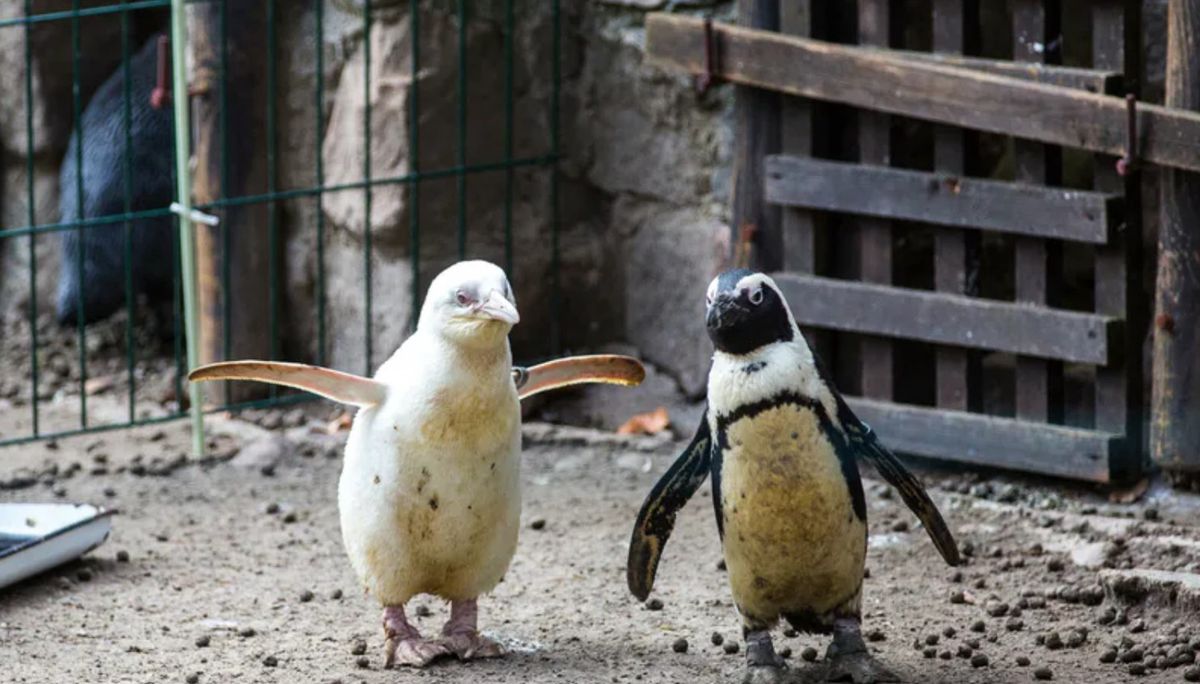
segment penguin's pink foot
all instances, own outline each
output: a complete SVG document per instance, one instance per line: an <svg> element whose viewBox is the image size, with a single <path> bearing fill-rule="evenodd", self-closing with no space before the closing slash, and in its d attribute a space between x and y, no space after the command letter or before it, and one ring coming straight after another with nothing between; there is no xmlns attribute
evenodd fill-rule
<svg viewBox="0 0 1200 684"><path fill-rule="evenodd" d="M439 641L452 653L463 660L499 657L504 655L504 649L499 643L480 634L477 628L477 604L475 599L467 601L454 601L451 605L451 617L442 630L443 636Z"/></svg>
<svg viewBox="0 0 1200 684"><path fill-rule="evenodd" d="M403 606L389 606L384 608L383 623L386 640L385 645L385 667L389 668L396 665L416 667L424 667L441 657L449 656L452 652L439 641L427 640L422 637L417 629L408 622L404 613Z"/></svg>

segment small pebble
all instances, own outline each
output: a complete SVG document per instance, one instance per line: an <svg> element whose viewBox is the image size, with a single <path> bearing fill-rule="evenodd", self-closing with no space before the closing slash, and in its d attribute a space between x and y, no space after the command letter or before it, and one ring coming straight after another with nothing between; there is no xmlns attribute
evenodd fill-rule
<svg viewBox="0 0 1200 684"><path fill-rule="evenodd" d="M652 598L647 600L645 604L646 609L652 611L659 611L663 609L664 605L660 599L656 598Z"/></svg>
<svg viewBox="0 0 1200 684"><path fill-rule="evenodd" d="M208 647L211 642L211 637L208 635L201 635L195 639L195 645L201 648Z"/></svg>
<svg viewBox="0 0 1200 684"><path fill-rule="evenodd" d="M688 641L682 637L675 640L672 645L672 650L676 653L681 653L679 654L687 653L688 649Z"/></svg>
<svg viewBox="0 0 1200 684"><path fill-rule="evenodd" d="M1042 665L1033 671L1034 677L1039 680L1050 680L1053 678L1053 674L1050 668Z"/></svg>
<svg viewBox="0 0 1200 684"><path fill-rule="evenodd" d="M988 658L985 654L979 653L971 657L970 663L973 667L978 668L987 666L990 663Z"/></svg>
<svg viewBox="0 0 1200 684"><path fill-rule="evenodd" d="M1141 663L1131 663L1128 667L1129 673L1133 675L1144 675L1146 672L1146 668L1145 664Z"/></svg>
<svg viewBox="0 0 1200 684"><path fill-rule="evenodd" d="M90 582L93 578L93 574L91 570L87 568L83 568L78 570L76 574L76 578L81 582Z"/></svg>
<svg viewBox="0 0 1200 684"><path fill-rule="evenodd" d="M357 658L355 662L357 667L361 669L367 669L370 665L370 661L368 657L364 655Z"/></svg>
<svg viewBox="0 0 1200 684"><path fill-rule="evenodd" d="M1024 626L1023 620L1017 617L1010 617L1006 622L1005 626L1008 631L1020 631Z"/></svg>
<svg viewBox="0 0 1200 684"><path fill-rule="evenodd" d="M1063 642L1058 632L1053 632L1053 631L1045 635L1044 642L1045 647L1051 650L1057 650L1063 647Z"/></svg>
<svg viewBox="0 0 1200 684"><path fill-rule="evenodd" d="M715 646L721 646L724 641L723 635L718 632L713 632L710 637L711 643Z"/></svg>
<svg viewBox="0 0 1200 684"><path fill-rule="evenodd" d="M1150 507L1144 510L1143 515L1144 519L1151 521L1155 521L1159 519L1159 512L1157 508Z"/></svg>
<svg viewBox="0 0 1200 684"><path fill-rule="evenodd" d="M730 655L738 653L740 649L739 644L735 641L729 641L724 643L723 649L725 653Z"/></svg>
<svg viewBox="0 0 1200 684"><path fill-rule="evenodd" d="M1200 682L1200 667L1192 667L1185 670L1183 674L1185 681L1192 682Z"/></svg>
<svg viewBox="0 0 1200 684"><path fill-rule="evenodd" d="M1030 665L1032 661L1028 657L1024 656L1018 656L1015 661L1018 666L1022 667L1026 667Z"/></svg>
<svg viewBox="0 0 1200 684"><path fill-rule="evenodd" d="M965 594L961 591L956 591L951 594L949 600L950 604L962 604L966 603Z"/></svg>
<svg viewBox="0 0 1200 684"><path fill-rule="evenodd" d="M306 603L312 601L314 597L313 591L307 590L303 590L299 596L299 602Z"/></svg>
<svg viewBox="0 0 1200 684"><path fill-rule="evenodd" d="M119 550L116 554L116 561L120 563L128 563L130 560L130 554L125 550Z"/></svg>
<svg viewBox="0 0 1200 684"><path fill-rule="evenodd" d="M909 528L909 523L904 520L899 520L892 525L891 530L894 532L900 533L907 532Z"/></svg>
<svg viewBox="0 0 1200 684"><path fill-rule="evenodd" d="M269 515L273 515L279 513L280 509L280 505L276 502L271 502L266 505L265 509L265 513Z"/></svg>
<svg viewBox="0 0 1200 684"><path fill-rule="evenodd" d="M985 610L991 617L1003 617L1008 613L1009 607L1007 603L999 602L989 602Z"/></svg>
<svg viewBox="0 0 1200 684"><path fill-rule="evenodd" d="M723 572L727 569L726 563L724 559L717 561L716 568L717 570Z"/></svg>
<svg viewBox="0 0 1200 684"><path fill-rule="evenodd" d="M199 673L192 673L186 676L185 681L188 684L198 684L200 677Z"/></svg>
<svg viewBox="0 0 1200 684"><path fill-rule="evenodd" d="M960 644L957 649L956 653L958 657L963 658L970 658L973 653L973 649L969 646L965 644Z"/></svg>
<svg viewBox="0 0 1200 684"><path fill-rule="evenodd" d="M1101 663L1112 663L1117 660L1118 654L1116 650L1111 648L1102 653L1099 659Z"/></svg>
<svg viewBox="0 0 1200 684"><path fill-rule="evenodd" d="M924 642L926 645L933 646L937 645L939 642L939 636L936 634L930 634L925 637Z"/></svg>
<svg viewBox="0 0 1200 684"><path fill-rule="evenodd" d="M1128 630L1132 633L1138 633L1146 631L1146 626L1144 620L1139 619L1131 623Z"/></svg>
<svg viewBox="0 0 1200 684"><path fill-rule="evenodd" d="M790 659L793 653L791 647L784 647L778 651L778 655L785 659Z"/></svg>
<svg viewBox="0 0 1200 684"><path fill-rule="evenodd" d="M784 636L788 638L794 638L798 636L798 631L791 627L786 627L783 632Z"/></svg>
<svg viewBox="0 0 1200 684"><path fill-rule="evenodd" d="M817 656L817 650L812 647L807 647L802 650L801 655L802 659L808 662L812 662L816 660Z"/></svg>
<svg viewBox="0 0 1200 684"><path fill-rule="evenodd" d="M115 489L111 487L107 487L103 489L103 493L106 497L111 498L116 497L117 493Z"/></svg>
<svg viewBox="0 0 1200 684"><path fill-rule="evenodd" d="M924 658L931 659L935 657L937 652L936 648L932 647L927 647L922 651Z"/></svg>
<svg viewBox="0 0 1200 684"><path fill-rule="evenodd" d="M948 638L953 638L956 634L956 629L951 626L946 626L942 631L943 635Z"/></svg>
<svg viewBox="0 0 1200 684"><path fill-rule="evenodd" d="M1065 568L1064 562L1059 558L1050 558L1047 562L1047 569L1052 572L1062 572Z"/></svg>
<svg viewBox="0 0 1200 684"><path fill-rule="evenodd" d="M65 590L70 590L73 586L72 582L66 577L57 577L56 582L58 588Z"/></svg>
<svg viewBox="0 0 1200 684"><path fill-rule="evenodd" d="M271 667L276 667L278 664L278 660L274 655L270 655L263 658L262 663L264 666Z"/></svg>
<svg viewBox="0 0 1200 684"><path fill-rule="evenodd" d="M273 477L276 472L276 466L273 464L265 464L260 469L260 473L265 477Z"/></svg>
<svg viewBox="0 0 1200 684"><path fill-rule="evenodd" d="M356 656L365 655L367 648L367 643L362 640L356 640L352 646L351 650L351 654Z"/></svg>
<svg viewBox="0 0 1200 684"><path fill-rule="evenodd" d="M529 523L532 530L538 531L543 530L546 526L546 520L543 518L536 518Z"/></svg>
<svg viewBox="0 0 1200 684"><path fill-rule="evenodd" d="M289 524L294 523L299 519L295 511L289 511L283 516L282 520L285 524Z"/></svg>
<svg viewBox="0 0 1200 684"><path fill-rule="evenodd" d="M976 620L970 627L971 631L979 633L983 633L986 629L986 623L982 620Z"/></svg>
<svg viewBox="0 0 1200 684"><path fill-rule="evenodd" d="M869 631L866 635L867 640L871 642L880 642L886 640L886 635L880 630L877 629Z"/></svg>
<svg viewBox="0 0 1200 684"><path fill-rule="evenodd" d="M1122 663L1132 663L1141 661L1144 657L1143 649L1135 647L1128 650L1121 654L1120 654L1119 658Z"/></svg>
<svg viewBox="0 0 1200 684"><path fill-rule="evenodd" d="M330 594L330 599L335 600L340 600L343 596L343 592L340 588L333 590Z"/></svg>
<svg viewBox="0 0 1200 684"><path fill-rule="evenodd" d="M952 652L948 649L940 652L938 657L943 660L950 660L953 656Z"/></svg>
<svg viewBox="0 0 1200 684"><path fill-rule="evenodd" d="M256 635L256 630L251 627L246 627L241 629L238 633L240 637L247 638L252 637Z"/></svg>

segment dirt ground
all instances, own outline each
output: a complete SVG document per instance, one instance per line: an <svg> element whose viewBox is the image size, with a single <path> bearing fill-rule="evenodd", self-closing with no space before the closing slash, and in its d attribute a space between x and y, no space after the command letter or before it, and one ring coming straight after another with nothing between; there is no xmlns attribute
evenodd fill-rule
<svg viewBox="0 0 1200 684"><path fill-rule="evenodd" d="M378 605L358 589L341 548L335 503L341 437L323 434L330 407L317 404L300 411L252 414L271 431L240 420L213 418L215 458L198 463L186 458L187 428L180 422L0 450L0 501L86 501L120 509L110 539L86 558L0 593L0 658L8 681L26 683L91 682L209 682L737 682L745 654L725 651L742 640L724 579L708 495L703 489L682 514L662 564L655 593L663 607L654 611L636 602L625 589L624 562L632 519L642 499L681 445L663 440L619 438L590 431L526 425L524 526L517 555L503 584L481 603L482 626L513 649L502 661L439 664L426 671L383 670ZM1126 612L1121 591L1102 592L1098 568L1146 567L1195 573L1200 565L1200 533L1194 500L1153 489L1136 505L1116 505L1086 489L941 472L924 475L970 558L961 570L945 567L910 513L872 476L867 480L871 534L864 622L878 656L910 682L1026 682L1043 666L1060 682L1183 681L1189 667L1148 668L1144 677L1129 672L1158 661L1155 649L1180 664L1200 648L1200 620L1177 594L1138 597ZM803 659L806 647L824 653L825 639L777 633L777 647L790 650L790 667L799 682L819 677L820 665ZM448 612L441 601L416 599L419 627L436 631ZM1141 661L1107 664L1100 657L1126 638L1144 651ZM1121 658L1134 660L1136 649L1126 642ZM672 648L681 637L688 642L685 654Z"/></svg>

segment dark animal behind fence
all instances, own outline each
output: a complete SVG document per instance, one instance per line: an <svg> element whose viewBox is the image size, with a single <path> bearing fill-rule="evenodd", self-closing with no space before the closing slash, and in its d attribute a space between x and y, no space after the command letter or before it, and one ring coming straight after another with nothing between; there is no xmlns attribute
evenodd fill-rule
<svg viewBox="0 0 1200 684"><path fill-rule="evenodd" d="M110 316L126 302L125 268L132 268L133 294L145 294L153 305L168 305L171 300L175 266L171 218L160 217L131 220L132 263L126 263L125 222L106 223L60 232L61 261L56 306L57 320L64 325L78 324L81 298L83 323L90 323ZM125 166L126 148L124 67L119 67L94 94L70 138L60 174L60 221L67 222L123 214L126 210ZM157 36L153 36L131 59L129 70L131 80L129 112L130 212L167 208L173 197L172 167L174 163L171 108L153 109L149 98L157 82ZM76 166L81 128L83 132L82 168ZM80 170L82 174L82 194L77 192ZM78 264L82 257L82 279Z"/></svg>

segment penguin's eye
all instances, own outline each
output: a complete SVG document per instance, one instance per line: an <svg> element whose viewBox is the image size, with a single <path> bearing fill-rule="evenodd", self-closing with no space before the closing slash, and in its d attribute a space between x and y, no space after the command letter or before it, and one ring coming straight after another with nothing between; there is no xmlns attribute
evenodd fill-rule
<svg viewBox="0 0 1200 684"><path fill-rule="evenodd" d="M463 290L458 290L455 296L456 302L461 306L465 306L472 302L472 297Z"/></svg>
<svg viewBox="0 0 1200 684"><path fill-rule="evenodd" d="M762 303L764 296L762 288L756 288L750 292L749 297L749 301L754 305L758 305Z"/></svg>

